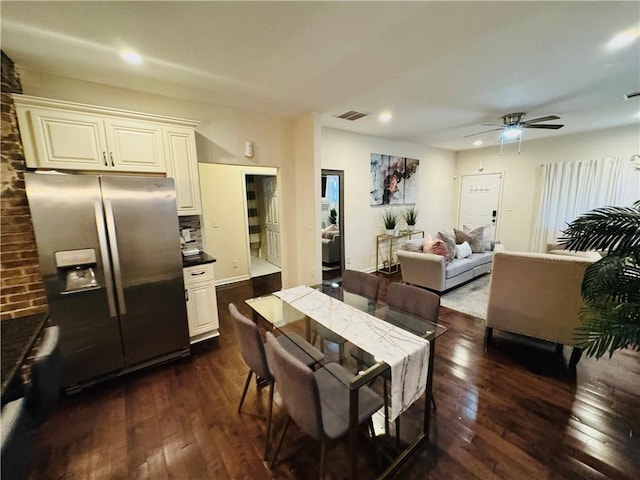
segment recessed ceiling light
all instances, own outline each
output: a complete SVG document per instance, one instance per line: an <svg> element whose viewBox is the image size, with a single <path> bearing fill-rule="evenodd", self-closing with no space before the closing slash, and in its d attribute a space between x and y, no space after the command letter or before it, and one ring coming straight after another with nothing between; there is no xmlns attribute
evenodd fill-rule
<svg viewBox="0 0 640 480"><path fill-rule="evenodd" d="M479 146L483 144L483 141L481 140L477 140L473 142L474 147L475 146Z"/></svg>
<svg viewBox="0 0 640 480"><path fill-rule="evenodd" d="M137 53L130 51L126 51L121 54L121 58L127 62L129 63L136 64L140 64L142 61L142 57Z"/></svg>
<svg viewBox="0 0 640 480"><path fill-rule="evenodd" d="M611 49L616 49L621 48L628 45L634 41L639 35L638 30L633 29L629 29L618 34L613 37L606 45Z"/></svg>
<svg viewBox="0 0 640 480"><path fill-rule="evenodd" d="M378 120L383 123L386 123L390 121L392 117L391 113L387 112L383 112L378 116Z"/></svg>

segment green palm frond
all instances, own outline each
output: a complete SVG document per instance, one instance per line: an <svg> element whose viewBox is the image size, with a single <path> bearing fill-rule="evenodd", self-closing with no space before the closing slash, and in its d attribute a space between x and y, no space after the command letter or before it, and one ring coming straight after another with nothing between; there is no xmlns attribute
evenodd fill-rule
<svg viewBox="0 0 640 480"><path fill-rule="evenodd" d="M593 210L574 220L563 233L561 243L569 250L598 250L608 252L604 257L587 268L583 280L581 293L585 303L580 312L581 324L575 331L576 344L585 350L587 356L601 357L608 352L610 358L616 350L628 348L640 351L640 199L631 207L605 207Z"/></svg>
<svg viewBox="0 0 640 480"><path fill-rule="evenodd" d="M640 248L630 256L623 256L618 252L614 252L604 257L599 261L592 264L586 269L582 285L582 297L590 303L604 297L620 302L635 301L640 301Z"/></svg>
<svg viewBox="0 0 640 480"><path fill-rule="evenodd" d="M570 250L606 250L610 252L616 250L623 250L640 245L640 199L631 207L605 207L592 210L573 221L563 233L560 243Z"/></svg>

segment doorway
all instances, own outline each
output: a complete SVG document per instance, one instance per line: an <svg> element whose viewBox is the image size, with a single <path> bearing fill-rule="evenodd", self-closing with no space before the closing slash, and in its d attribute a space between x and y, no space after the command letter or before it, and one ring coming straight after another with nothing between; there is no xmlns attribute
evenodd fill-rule
<svg viewBox="0 0 640 480"><path fill-rule="evenodd" d="M484 225L485 227L485 239L490 240L495 240L497 232L499 219L498 216L502 185L502 173L496 173L494 174L481 174L463 175L461 179L460 206L458 216L458 225L460 229L464 225L473 228Z"/></svg>
<svg viewBox="0 0 640 480"><path fill-rule="evenodd" d="M280 235L279 237L280 227L278 205L277 177L272 175L248 174L244 173L247 220L247 237L249 256L250 277L252 278L281 272Z"/></svg>
<svg viewBox="0 0 640 480"><path fill-rule="evenodd" d="M321 226L322 258L322 274L323 280L337 280L341 279L345 266L345 259L344 210L344 170L335 170L321 169L321 210L320 214Z"/></svg>

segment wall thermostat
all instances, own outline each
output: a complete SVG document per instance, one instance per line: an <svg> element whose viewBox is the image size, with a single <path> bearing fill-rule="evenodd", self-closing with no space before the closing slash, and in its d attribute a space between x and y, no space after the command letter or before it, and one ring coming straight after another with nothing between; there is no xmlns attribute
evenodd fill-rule
<svg viewBox="0 0 640 480"><path fill-rule="evenodd" d="M245 144L245 154L244 152L245 157L250 158L252 158L254 154L253 147L253 143L250 141L246 141Z"/></svg>

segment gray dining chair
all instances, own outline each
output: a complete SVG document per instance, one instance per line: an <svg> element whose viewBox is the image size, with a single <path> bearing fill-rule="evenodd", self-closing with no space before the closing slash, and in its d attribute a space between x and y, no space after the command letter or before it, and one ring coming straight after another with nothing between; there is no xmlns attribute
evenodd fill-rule
<svg viewBox="0 0 640 480"><path fill-rule="evenodd" d="M1 431L0 477L3 480L23 480L27 478L29 461L28 457L30 449L31 442L29 438L29 415L25 407L25 399L22 397L18 399L10 402L3 406L0 415Z"/></svg>
<svg viewBox="0 0 640 480"><path fill-rule="evenodd" d="M357 294L367 298L374 302L377 301L379 282L378 277L369 273L352 270L345 270L342 279L342 287L345 291ZM324 340L338 345L339 353L339 360L342 364L344 357L344 345L347 340L320 324L316 322L315 326L316 334L321 337L320 349L324 352Z"/></svg>
<svg viewBox="0 0 640 480"><path fill-rule="evenodd" d="M409 313L429 322L437 323L440 306L440 296L433 292L411 285L395 282L389 284L387 292L386 304L391 307ZM388 389L388 381L390 378L390 371L388 370L382 373L384 380L385 418L388 419L388 403L387 399ZM400 427L399 418L396 418L395 426L396 430L396 441L398 441L400 436ZM435 400L432 395L431 400L435 411L436 407Z"/></svg>
<svg viewBox="0 0 640 480"><path fill-rule="evenodd" d="M389 284L387 292L386 303L389 307L403 311L430 322L437 323L440 305L440 297L436 293L414 286L401 283L395 282ZM389 368L381 374L383 380L383 393L385 412L385 431L389 434L388 419L389 415L388 406L388 382L391 378L391 372ZM375 360L372 355L356 347L351 350L351 355L358 361L358 368L363 368L363 366L373 364ZM400 433L400 422L398 417L395 421L396 437L396 443L399 443ZM435 411L436 407L435 400L432 395L431 401Z"/></svg>
<svg viewBox="0 0 640 480"><path fill-rule="evenodd" d="M440 306L440 296L433 292L411 285L395 282L389 284L387 292L386 304L393 308L407 312L430 322L437 323Z"/></svg>
<svg viewBox="0 0 640 480"><path fill-rule="evenodd" d="M254 322L240 313L234 303L229 303L228 308L234 320L235 327L240 345L242 356L244 361L250 369L247 376L237 411L240 412L253 374L269 383L269 406L266 436L265 459L267 459L269 451L273 404L273 389L274 379L267 361L264 344L257 326ZM288 336L280 335L277 342L292 355L307 366L312 366L321 361L324 357L323 353L304 340L301 336L290 332Z"/></svg>
<svg viewBox="0 0 640 480"><path fill-rule="evenodd" d="M49 416L57 404L61 387L62 364L59 346L60 330L58 326L50 326L44 330L43 339L34 358L31 368L31 379L26 391L26 407L30 417L32 428L40 426Z"/></svg>
<svg viewBox="0 0 640 480"><path fill-rule="evenodd" d="M336 363L326 364L315 372L286 351L273 334L267 332L267 355L283 405L288 414L279 442L271 462L271 467L275 466L276 460L288 428L292 419L304 433L321 442L319 477L323 479L327 443L346 434L349 428L349 410L350 392L347 385L352 376L348 371ZM358 398L358 426L368 422L369 433L375 441L375 434L371 417L383 404L383 400L372 390L365 386L360 388Z"/></svg>

